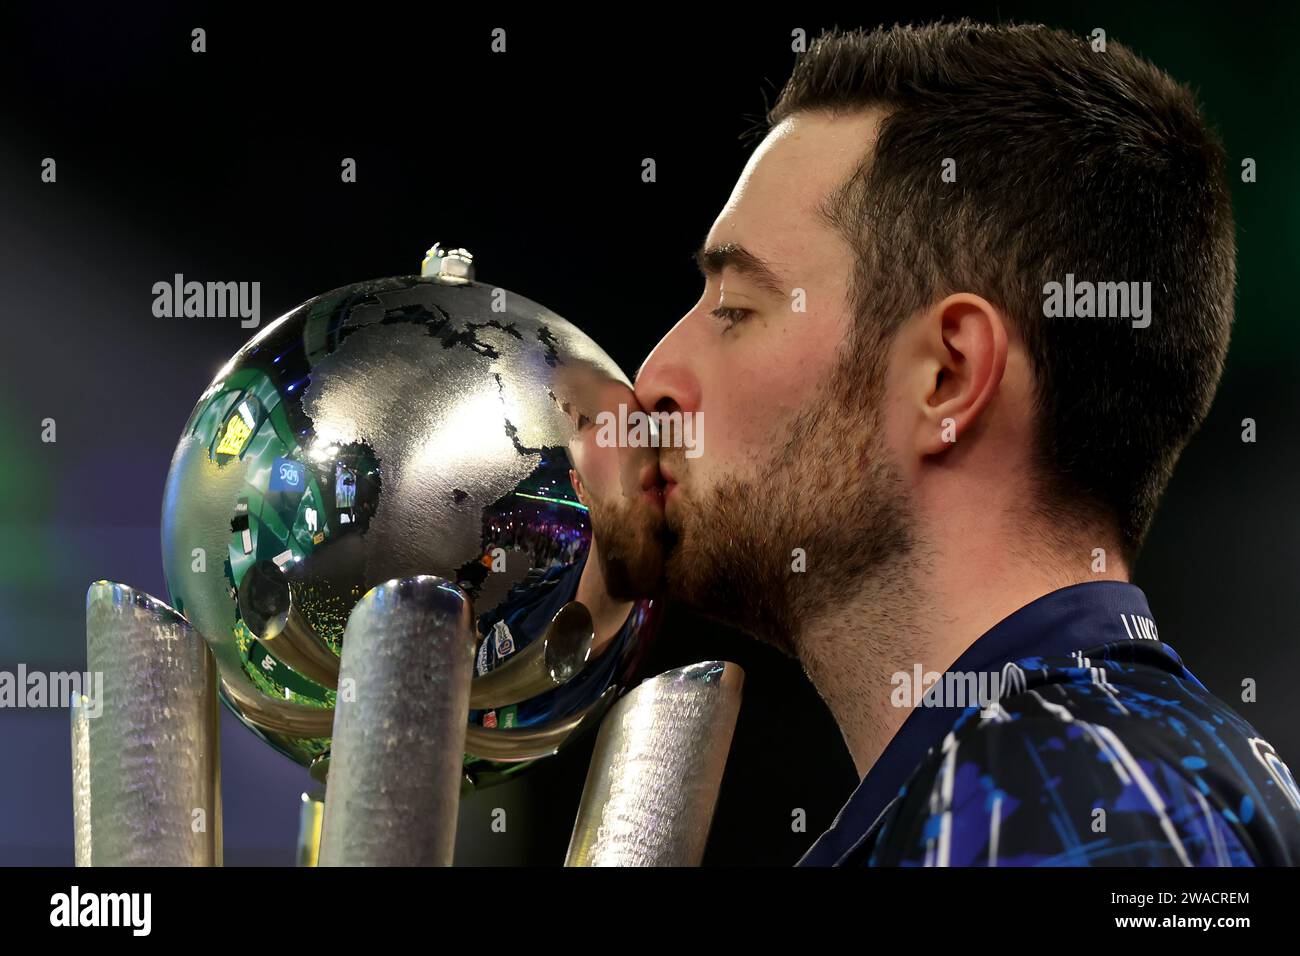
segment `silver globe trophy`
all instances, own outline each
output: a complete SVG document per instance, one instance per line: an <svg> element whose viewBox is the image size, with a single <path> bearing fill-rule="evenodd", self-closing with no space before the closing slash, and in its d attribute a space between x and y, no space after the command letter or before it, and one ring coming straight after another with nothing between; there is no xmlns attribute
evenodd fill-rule
<svg viewBox="0 0 1300 956"><path fill-rule="evenodd" d="M503 781L591 732L594 751L566 862L570 865L699 865L738 712L743 674L734 663L706 662L644 679L644 654L660 612L645 583L659 578L654 448L604 447L595 437L597 415L636 401L614 361L576 327L524 296L474 281L471 254L433 246L419 274L353 284L310 300L266 327L230 359L199 398L175 452L164 490L161 545L171 605L121 584L97 581L87 593L87 669L104 674L103 699L72 708L72 739L77 865L221 865L219 701L269 745L309 768L322 790L303 797L298 862L325 865L450 865L461 793Z"/></svg>

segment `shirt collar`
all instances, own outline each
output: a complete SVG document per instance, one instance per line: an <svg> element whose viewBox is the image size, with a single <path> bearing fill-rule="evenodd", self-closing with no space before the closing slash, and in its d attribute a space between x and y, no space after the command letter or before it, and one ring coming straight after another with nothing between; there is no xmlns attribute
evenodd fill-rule
<svg viewBox="0 0 1300 956"><path fill-rule="evenodd" d="M1012 613L975 640L947 670L971 673L998 671L1004 663L1034 657L1066 657L1078 651L1115 641L1158 638L1146 597L1140 588L1127 582L1101 581L1073 585L1048 593ZM913 709L828 829L799 861L799 865L824 866L834 864L859 844L933 745L938 744L965 708L926 706Z"/></svg>

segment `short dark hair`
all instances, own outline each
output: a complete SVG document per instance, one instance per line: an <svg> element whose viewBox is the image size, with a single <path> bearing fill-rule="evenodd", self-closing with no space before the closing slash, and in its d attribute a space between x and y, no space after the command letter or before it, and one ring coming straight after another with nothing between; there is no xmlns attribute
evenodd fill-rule
<svg viewBox="0 0 1300 956"><path fill-rule="evenodd" d="M1206 416L1222 371L1233 315L1236 243L1222 147L1201 116L1191 93L1153 65L1112 41L1096 52L1087 39L1042 26L992 26L963 22L827 33L801 56L767 119L770 128L796 112L817 111L838 115L877 107L883 114L876 145L822 212L857 252L851 306L880 342L891 336L906 318L950 292L976 292L1007 312L1026 342L1037 382L1037 475L1042 487L1040 511L1083 523L1103 520L1116 527L1126 559L1135 559L1177 458ZM1096 282L1151 281L1151 326L1110 319L1044 318L1044 286L1067 275ZM945 182L941 174L946 160L955 160L955 181Z"/></svg>

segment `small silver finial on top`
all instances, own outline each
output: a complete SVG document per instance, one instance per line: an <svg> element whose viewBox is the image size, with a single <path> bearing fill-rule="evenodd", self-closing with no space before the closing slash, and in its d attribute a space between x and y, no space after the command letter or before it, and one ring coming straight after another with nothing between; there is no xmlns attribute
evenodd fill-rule
<svg viewBox="0 0 1300 956"><path fill-rule="evenodd" d="M473 280L473 256L468 250L461 248L446 250L442 249L440 243L436 243L428 251L421 265L421 275L434 278L438 281L450 284L465 284Z"/></svg>

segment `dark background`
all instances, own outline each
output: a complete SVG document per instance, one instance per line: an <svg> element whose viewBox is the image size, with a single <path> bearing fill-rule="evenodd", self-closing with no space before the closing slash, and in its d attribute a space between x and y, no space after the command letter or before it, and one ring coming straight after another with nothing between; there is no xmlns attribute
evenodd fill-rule
<svg viewBox="0 0 1300 956"><path fill-rule="evenodd" d="M483 16L436 4L371 22L306 6L292 19L146 5L104 13L42 5L39 13L9 8L0 17L0 461L0 670L84 668L84 593L91 580L108 577L165 598L158 539L161 490L174 444L196 398L218 367L250 336L237 319L153 318L153 283L173 278L261 282L263 325L315 294L362 279L414 272L434 240L472 250L479 279L539 300L590 333L629 373L700 292L691 255L728 195L752 145L742 139L773 101L793 62L789 32L955 16L1047 22L1084 34L1099 26L1195 87L1225 139L1234 172L1244 156L1258 160L1258 183L1233 182L1240 245L1237 323L1226 376L1212 416L1180 466L1137 572L1166 638L1211 690L1233 703L1293 765L1300 765L1294 686L1300 673L1295 627L1297 412L1300 333L1286 282L1296 271L1300 154L1294 105L1296 15L1283 22L1260 10L1005 3L999 5L815 8L769 14L632 6L591 23L565 14ZM657 667L723 657L746 668L746 698L708 852L709 863L791 863L829 822L857 780L832 720L794 663L721 628L671 609ZM0 864L71 864L72 832L67 714L57 710L0 710ZM460 861L554 863L562 860L584 771L582 751L463 802ZM224 715L225 860L230 864L291 864L299 796L307 775ZM486 825L493 807L507 807L508 833L494 835ZM489 52L490 29L507 29L507 54ZM1237 703L1246 677L1258 681L1258 703ZM40 162L57 159L58 184L40 183ZM340 182L342 158L358 160L358 183ZM40 421L57 419L58 443L40 442ZM207 29L207 53L190 53L193 27ZM1242 418L1258 421L1258 443L1241 443ZM658 182L640 182L643 158L656 159ZM791 832L793 809L807 811L808 833Z"/></svg>

